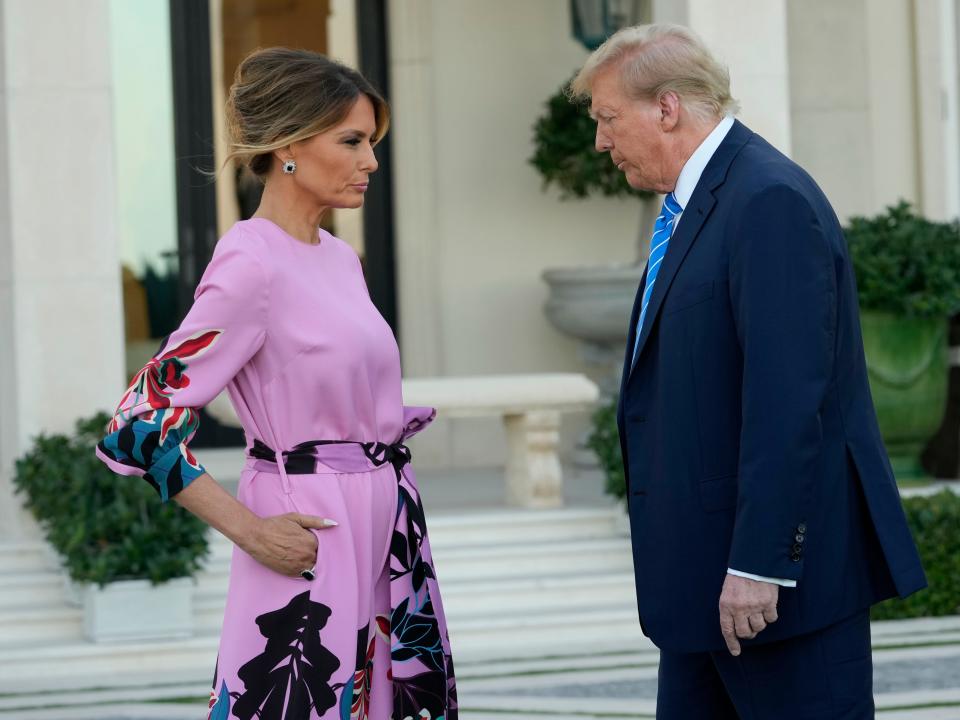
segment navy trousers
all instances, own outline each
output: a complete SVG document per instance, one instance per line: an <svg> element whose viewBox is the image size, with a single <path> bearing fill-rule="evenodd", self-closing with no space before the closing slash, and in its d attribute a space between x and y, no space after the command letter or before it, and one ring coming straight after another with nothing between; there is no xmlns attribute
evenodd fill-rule
<svg viewBox="0 0 960 720"><path fill-rule="evenodd" d="M869 611L864 610L831 626L809 634L767 644L743 646L740 657L733 657L727 651L692 653L661 652L658 682L657 720L844 720L873 720L874 713Z"/></svg>

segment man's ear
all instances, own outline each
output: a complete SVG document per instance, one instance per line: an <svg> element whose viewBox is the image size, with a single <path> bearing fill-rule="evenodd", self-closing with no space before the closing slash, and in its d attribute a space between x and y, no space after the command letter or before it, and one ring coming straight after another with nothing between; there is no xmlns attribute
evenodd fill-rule
<svg viewBox="0 0 960 720"><path fill-rule="evenodd" d="M676 127L679 121L680 111L680 100L677 94L673 91L665 91L658 99L658 105L661 128L664 132L670 132Z"/></svg>

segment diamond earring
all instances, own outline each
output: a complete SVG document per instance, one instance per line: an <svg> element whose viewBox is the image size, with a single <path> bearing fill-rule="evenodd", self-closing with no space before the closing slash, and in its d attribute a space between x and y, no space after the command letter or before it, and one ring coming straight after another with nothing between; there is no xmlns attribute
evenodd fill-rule
<svg viewBox="0 0 960 720"><path fill-rule="evenodd" d="M294 160L291 159L284 162L282 169L284 174L293 174L295 171L297 166Z"/></svg>

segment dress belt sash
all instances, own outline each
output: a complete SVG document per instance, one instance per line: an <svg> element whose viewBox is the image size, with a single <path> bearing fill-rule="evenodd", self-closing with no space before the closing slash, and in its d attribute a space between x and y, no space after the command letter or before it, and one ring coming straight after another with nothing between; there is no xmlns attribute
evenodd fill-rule
<svg viewBox="0 0 960 720"><path fill-rule="evenodd" d="M388 464L392 465L399 478L404 467L411 462L411 453L408 447L401 442L390 444L379 442L366 442L335 440L316 440L300 443L288 451L275 451L257 438L249 451L249 457L254 460L252 467L256 470L280 475L338 473L359 473L371 471Z"/></svg>

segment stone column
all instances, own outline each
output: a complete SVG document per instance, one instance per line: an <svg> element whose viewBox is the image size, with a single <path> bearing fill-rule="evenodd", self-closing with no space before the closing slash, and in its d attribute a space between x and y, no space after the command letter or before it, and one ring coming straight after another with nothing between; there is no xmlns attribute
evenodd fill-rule
<svg viewBox="0 0 960 720"><path fill-rule="evenodd" d="M954 220L960 213L960 136L958 72L957 11L955 3L950 0L916 0L914 7L914 23L916 62L916 96L922 192L921 209L926 216L938 220Z"/></svg>
<svg viewBox="0 0 960 720"><path fill-rule="evenodd" d="M787 0L727 0L721 3L714 0L653 0L653 21L657 23L676 23L686 25L698 33L717 56L730 70L732 95L740 101L742 108L739 118L784 153L790 155L792 150L787 43Z"/></svg>
<svg viewBox="0 0 960 720"><path fill-rule="evenodd" d="M436 148L435 106L432 29L432 0L399 0L388 4L392 114L395 210L399 304L404 373L413 377L442 375L444 370L440 330L440 300L437 288L441 280L439 261L440 254L436 200Z"/></svg>
<svg viewBox="0 0 960 720"><path fill-rule="evenodd" d="M792 153L790 114L789 79L787 50L787 19L786 0L730 0L720 3L710 0L687 0L689 25L701 35L714 52L730 69L732 95L740 101L742 108L738 117L786 155Z"/></svg>
<svg viewBox="0 0 960 720"><path fill-rule="evenodd" d="M913 12L910 0L855 0L839 3L828 0L808 0L802 3L788 3L790 79L794 158L819 182L844 224L851 215L872 215L901 199L916 203L921 197L917 135L917 103L914 70Z"/></svg>
<svg viewBox="0 0 960 720"><path fill-rule="evenodd" d="M0 539L15 539L33 532L11 490L13 463L38 432L69 431L76 419L113 405L124 382L122 311L115 211L112 94L108 0L65 3L55 0L4 0L0 6L0 84L0 393Z"/></svg>

